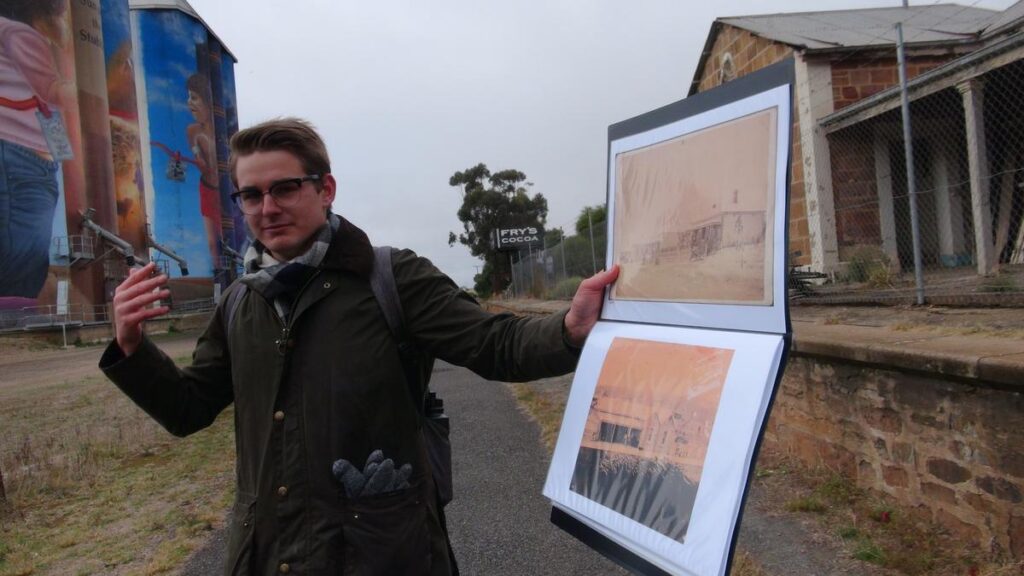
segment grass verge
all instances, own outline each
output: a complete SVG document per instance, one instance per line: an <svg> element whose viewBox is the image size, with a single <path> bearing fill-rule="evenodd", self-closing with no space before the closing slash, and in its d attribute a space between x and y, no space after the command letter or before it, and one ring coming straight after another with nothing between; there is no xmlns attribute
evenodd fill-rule
<svg viewBox="0 0 1024 576"><path fill-rule="evenodd" d="M28 388L15 386L0 388L0 422L5 434L0 442L0 462L6 483L8 504L0 513L0 576L109 574L114 575L172 574L213 529L221 525L234 492L234 443L231 410L224 412L210 428L182 440L170 436L107 380L99 376L81 381Z"/></svg>

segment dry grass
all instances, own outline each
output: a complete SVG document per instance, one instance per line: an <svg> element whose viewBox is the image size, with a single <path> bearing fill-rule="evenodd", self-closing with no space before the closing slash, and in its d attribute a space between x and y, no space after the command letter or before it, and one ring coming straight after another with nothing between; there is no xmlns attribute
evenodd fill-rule
<svg viewBox="0 0 1024 576"><path fill-rule="evenodd" d="M205 538L208 532L221 523L232 496L234 463L231 412L223 413L213 426L182 441L167 434L113 385L99 376L82 381L29 388L12 386L0 389L0 426L4 431L0 446L0 463L7 488L8 506L0 512L0 576L106 574L119 575L172 573Z"/></svg>
<svg viewBox="0 0 1024 576"><path fill-rule="evenodd" d="M850 557L891 570L895 573L916 576L959 574L978 576L994 576L998 574L1020 574L1021 564L994 557L960 541L937 526L913 517L911 512L884 495L858 488L849 480L826 468L808 469L796 461L773 451L763 450L757 468L789 470L789 475L757 474L763 482L776 484L774 492L787 494L790 499L780 505L789 512L809 514L816 519L820 530L835 539Z"/></svg>
<svg viewBox="0 0 1024 576"><path fill-rule="evenodd" d="M733 563L729 572L730 576L770 576L750 555L743 551L738 551L733 558Z"/></svg>

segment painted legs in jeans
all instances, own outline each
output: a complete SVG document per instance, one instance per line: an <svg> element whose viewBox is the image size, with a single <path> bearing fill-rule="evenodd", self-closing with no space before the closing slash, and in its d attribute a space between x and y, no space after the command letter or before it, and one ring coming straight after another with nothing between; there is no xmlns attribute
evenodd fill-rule
<svg viewBox="0 0 1024 576"><path fill-rule="evenodd" d="M36 298L44 283L48 272L53 216L58 197L57 164L43 158L28 148L0 139L0 296L13 296Z"/></svg>

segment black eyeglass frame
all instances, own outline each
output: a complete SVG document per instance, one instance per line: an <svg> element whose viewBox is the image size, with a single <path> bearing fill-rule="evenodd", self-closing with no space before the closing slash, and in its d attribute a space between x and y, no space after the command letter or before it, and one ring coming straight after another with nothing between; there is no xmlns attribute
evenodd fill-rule
<svg viewBox="0 0 1024 576"><path fill-rule="evenodd" d="M258 212L246 212L241 196L245 193L257 192L261 194L259 206L263 205L265 195L270 195L275 203L280 207L286 207L292 205L292 202L282 203L279 197L275 195L275 191L281 184L294 184L300 188L306 182L322 182L322 174L312 174L301 177L288 178L275 181L270 184L266 191L261 190L255 187L250 187L233 192L230 196L232 200L244 214L254 214Z"/></svg>

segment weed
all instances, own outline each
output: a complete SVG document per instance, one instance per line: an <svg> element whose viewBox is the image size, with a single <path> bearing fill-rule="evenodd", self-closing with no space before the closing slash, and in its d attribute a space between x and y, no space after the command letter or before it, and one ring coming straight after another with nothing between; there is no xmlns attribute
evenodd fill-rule
<svg viewBox="0 0 1024 576"><path fill-rule="evenodd" d="M893 512L891 508L882 506L876 506L869 512L869 518L877 522L883 523L887 523L891 522Z"/></svg>
<svg viewBox="0 0 1024 576"><path fill-rule="evenodd" d="M859 541L853 553L853 557L859 560L880 565L884 565L886 560L886 556L883 550L876 544L868 538L862 538Z"/></svg>
<svg viewBox="0 0 1024 576"><path fill-rule="evenodd" d="M848 479L839 474L834 473L814 491L819 496L826 499L835 504L851 504L856 498L857 490Z"/></svg>
<svg viewBox="0 0 1024 576"><path fill-rule="evenodd" d="M845 526L839 530L838 534L843 540L848 540L856 538L860 536L860 531L856 527L850 526Z"/></svg>
<svg viewBox="0 0 1024 576"><path fill-rule="evenodd" d="M892 282L892 276L889 256L877 246L857 246L852 249L849 256L846 271L846 279L851 282L866 282L873 287L890 286Z"/></svg>
<svg viewBox="0 0 1024 576"><path fill-rule="evenodd" d="M786 511L797 512L822 513L827 510L827 506L814 496L807 496L788 501L785 506Z"/></svg>
<svg viewBox="0 0 1024 576"><path fill-rule="evenodd" d="M1013 276L1004 274L1001 274L985 279L983 284L978 287L980 292L991 293L995 293L1016 292L1020 290L1015 281Z"/></svg>
<svg viewBox="0 0 1024 576"><path fill-rule="evenodd" d="M731 576L767 576L767 574L761 566L747 553L743 551L739 551L735 556L730 571Z"/></svg>

